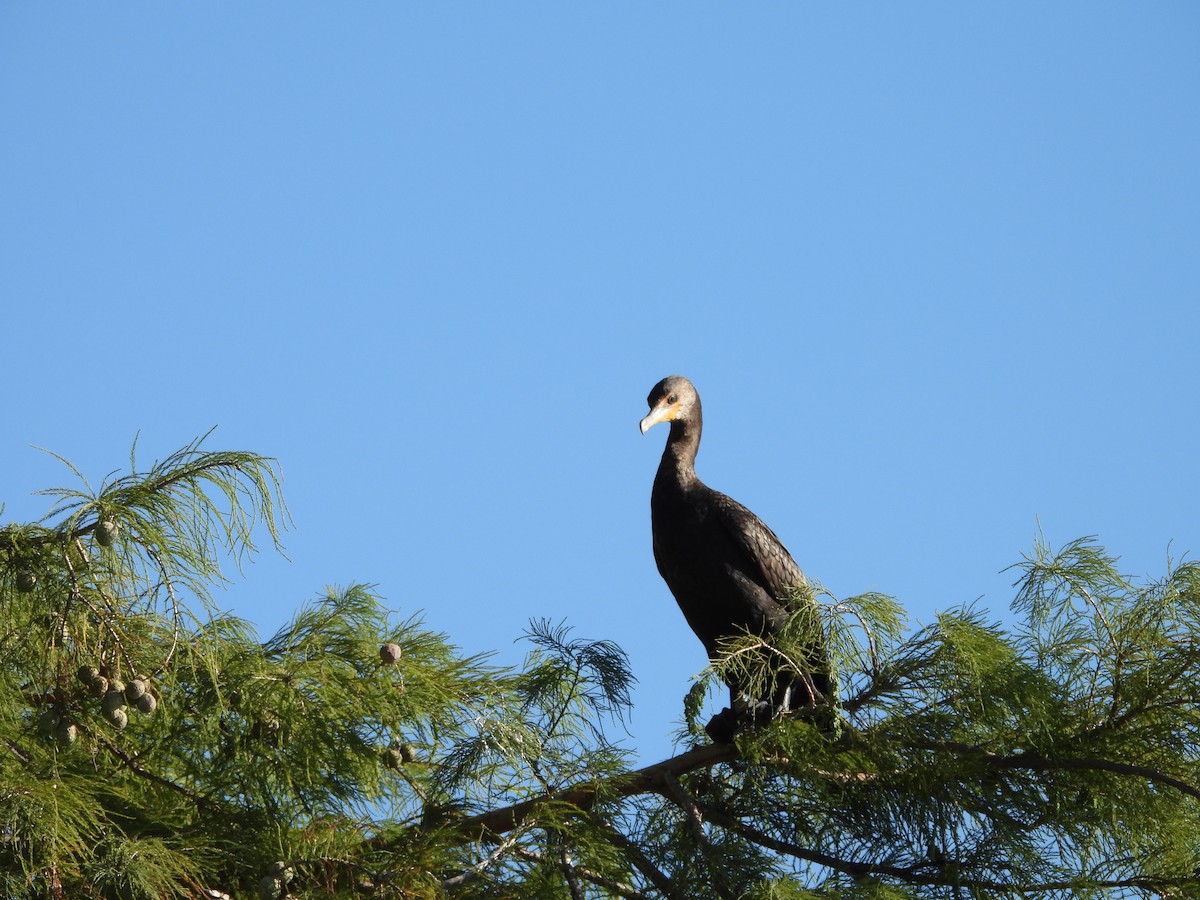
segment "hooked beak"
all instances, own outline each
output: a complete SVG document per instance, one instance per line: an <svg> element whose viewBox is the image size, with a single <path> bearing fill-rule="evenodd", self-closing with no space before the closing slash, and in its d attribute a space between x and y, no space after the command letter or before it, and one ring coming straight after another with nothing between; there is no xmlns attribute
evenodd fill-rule
<svg viewBox="0 0 1200 900"><path fill-rule="evenodd" d="M640 432L644 435L653 425L666 421L671 421L675 419L680 407L678 402L671 404L664 400L650 411L639 423Z"/></svg>

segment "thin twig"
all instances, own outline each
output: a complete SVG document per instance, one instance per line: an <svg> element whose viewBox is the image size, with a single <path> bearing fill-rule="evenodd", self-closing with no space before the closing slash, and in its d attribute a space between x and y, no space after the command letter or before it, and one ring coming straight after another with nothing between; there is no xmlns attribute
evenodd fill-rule
<svg viewBox="0 0 1200 900"><path fill-rule="evenodd" d="M560 849L560 866L571 895L572 900L584 900L584 892L574 865L571 859L568 847L564 845Z"/></svg>
<svg viewBox="0 0 1200 900"><path fill-rule="evenodd" d="M152 675L156 676L168 668L179 644L180 623L181 619L180 606L174 590L170 574L158 553L151 546L145 546L145 551L154 561L161 572L166 590L172 606L172 643L165 657Z"/></svg>
<svg viewBox="0 0 1200 900"><path fill-rule="evenodd" d="M666 789L666 796L680 808L687 816L689 827L694 839L699 843L711 847L711 842L704 830L703 819L701 812L694 799L686 792L677 778L673 774L668 774L663 777Z"/></svg>
<svg viewBox="0 0 1200 900"><path fill-rule="evenodd" d="M524 831L517 829L498 844L494 850L476 864L454 876L444 879L441 883L443 888L450 889L461 885L472 878L476 877L501 858L523 836Z"/></svg>
<svg viewBox="0 0 1200 900"><path fill-rule="evenodd" d="M733 900L733 896L724 873L717 860L713 860L715 848L704 828L704 819L699 804L683 787L679 781L673 774L667 773L664 777L667 797L683 810L688 819L689 829L705 857L718 864L713 865L713 887L724 900Z"/></svg>
<svg viewBox="0 0 1200 900"><path fill-rule="evenodd" d="M647 893L625 882L618 881L592 869L572 864L572 868L575 874L587 881L605 889L611 893L630 900L645 900ZM531 862L542 864L546 863L543 855L526 847L519 845L513 848L513 854Z"/></svg>
<svg viewBox="0 0 1200 900"><path fill-rule="evenodd" d="M639 844L629 838L605 820L593 814L589 817L604 833L613 844L626 853L628 859L667 900L688 900L676 890L671 879L649 859Z"/></svg>
<svg viewBox="0 0 1200 900"><path fill-rule="evenodd" d="M216 805L210 800L180 784L142 767L137 763L136 759L123 751L103 734L96 730L89 733L94 737L114 756L119 760L131 771L141 777L166 787L186 797L200 808L210 810L215 809Z"/></svg>

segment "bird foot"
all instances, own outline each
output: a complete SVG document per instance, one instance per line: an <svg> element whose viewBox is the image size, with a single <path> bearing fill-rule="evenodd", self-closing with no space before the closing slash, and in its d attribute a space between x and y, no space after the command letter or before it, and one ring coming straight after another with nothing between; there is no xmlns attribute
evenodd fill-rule
<svg viewBox="0 0 1200 900"><path fill-rule="evenodd" d="M726 708L719 713L712 717L705 727L705 731L714 743L732 743L733 737L739 727L738 717L733 710Z"/></svg>
<svg viewBox="0 0 1200 900"><path fill-rule="evenodd" d="M726 707L706 724L705 731L715 743L732 743L734 734L742 728L748 726L754 726L771 722L776 712L768 702L738 702L733 709Z"/></svg>

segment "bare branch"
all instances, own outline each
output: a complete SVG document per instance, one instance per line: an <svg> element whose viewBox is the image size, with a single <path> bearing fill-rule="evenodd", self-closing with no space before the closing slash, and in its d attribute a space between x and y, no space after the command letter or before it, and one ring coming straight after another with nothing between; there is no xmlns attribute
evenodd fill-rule
<svg viewBox="0 0 1200 900"><path fill-rule="evenodd" d="M568 803L584 810L591 809L599 796L612 797L626 797L651 792L662 793L666 791L666 776L674 777L736 758L738 750L731 744L712 744L695 748L670 759L628 773L597 781L588 781L555 794L553 798L543 795L464 819L460 824L460 830L469 834L484 832L503 834L523 824L548 802Z"/></svg>
<svg viewBox="0 0 1200 900"><path fill-rule="evenodd" d="M689 828L695 840L702 845L712 846L703 828L703 817L695 800L687 793L674 775L669 773L664 776L667 797L684 811L688 819Z"/></svg>
<svg viewBox="0 0 1200 900"><path fill-rule="evenodd" d="M490 853L474 865L458 874L445 879L441 883L443 888L449 889L456 887L477 876L504 856L516 843L525 832L516 829L512 834L499 843Z"/></svg>

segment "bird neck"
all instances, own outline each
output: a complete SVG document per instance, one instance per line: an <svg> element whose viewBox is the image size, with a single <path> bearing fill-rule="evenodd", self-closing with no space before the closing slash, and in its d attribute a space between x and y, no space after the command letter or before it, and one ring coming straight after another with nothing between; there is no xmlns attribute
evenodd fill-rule
<svg viewBox="0 0 1200 900"><path fill-rule="evenodd" d="M700 440L701 426L699 421L685 420L676 420L671 422L670 433L660 465L660 473L667 473L681 485L687 486L697 481L694 466Z"/></svg>

